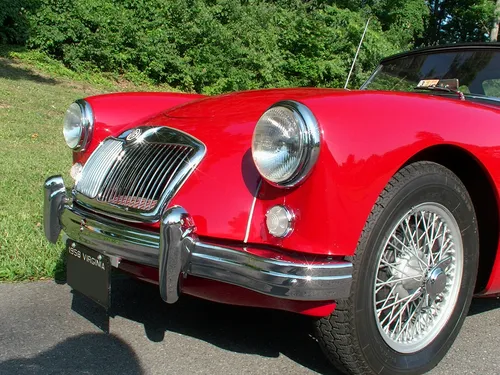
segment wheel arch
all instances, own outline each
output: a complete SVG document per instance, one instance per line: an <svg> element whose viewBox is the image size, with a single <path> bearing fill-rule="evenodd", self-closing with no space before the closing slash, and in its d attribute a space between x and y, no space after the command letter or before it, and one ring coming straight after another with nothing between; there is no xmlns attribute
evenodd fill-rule
<svg viewBox="0 0 500 375"><path fill-rule="evenodd" d="M478 276L476 282L475 293L479 294L484 291L491 276L497 254L499 238L498 233L499 224L498 197L490 176L486 169L479 160L467 150L453 145L435 145L420 151L407 161L402 167L415 162L422 161L429 161L437 163L451 170L464 184L472 199L478 222L479 239L480 247Z"/></svg>

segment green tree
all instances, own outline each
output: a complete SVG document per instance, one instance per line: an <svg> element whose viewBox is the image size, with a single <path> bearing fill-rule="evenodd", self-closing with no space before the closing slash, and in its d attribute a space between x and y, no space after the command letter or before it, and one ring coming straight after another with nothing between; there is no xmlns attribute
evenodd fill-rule
<svg viewBox="0 0 500 375"><path fill-rule="evenodd" d="M429 16L426 20L425 31L422 38L417 39L416 45L434 45L459 42L476 42L489 40L488 39L493 18L495 5L494 0L428 0L427 4L429 8Z"/></svg>
<svg viewBox="0 0 500 375"><path fill-rule="evenodd" d="M370 2L374 13L381 23L384 31L386 31L391 39L399 46L407 50L412 47L415 39L422 36L425 28L424 20L429 17L429 10L424 1L420 0L376 0Z"/></svg>
<svg viewBox="0 0 500 375"><path fill-rule="evenodd" d="M497 0L496 2L493 19L493 25L490 34L490 41L492 42L496 42L498 38L499 29L500 17L500 0Z"/></svg>
<svg viewBox="0 0 500 375"><path fill-rule="evenodd" d="M39 0L2 0L0 3L0 43L20 44L24 44L29 34L29 28L27 20L27 15L35 10L39 5Z"/></svg>
<svg viewBox="0 0 500 375"><path fill-rule="evenodd" d="M28 46L41 49L76 70L92 70L144 77L155 82L167 83L176 88L211 94L239 90L272 87L307 86L342 87L346 78L368 15L367 7L352 10L317 0L306 2L295 0L265 1L261 0L43 0L43 9L31 16L32 34ZM390 26L384 32L382 23L374 16L353 76L351 87L358 86L371 72L382 57L402 49ZM403 44L407 44L410 37L405 37Z"/></svg>
<svg viewBox="0 0 500 375"><path fill-rule="evenodd" d="M39 1L40 9L29 13L30 28L29 47L39 49L63 62L72 69L82 71L93 70L169 84L176 88L210 94L239 90L272 87L307 86L343 87L365 25L370 16L371 21L353 73L350 87L357 87L371 72L382 57L418 46L463 41L487 40L493 21L495 0L31 0L7 0L20 3L24 1ZM11 10L0 5L0 15Z"/></svg>

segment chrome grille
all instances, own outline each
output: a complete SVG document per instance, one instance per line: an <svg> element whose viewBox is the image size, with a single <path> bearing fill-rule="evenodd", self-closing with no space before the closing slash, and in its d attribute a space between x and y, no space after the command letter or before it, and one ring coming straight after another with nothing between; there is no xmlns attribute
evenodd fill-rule
<svg viewBox="0 0 500 375"><path fill-rule="evenodd" d="M175 175L178 169L184 165L194 151L192 147L183 145L161 144L146 145L142 144L136 144L126 149L126 153L115 164L103 184L98 200L127 207L148 211L154 208L165 188Z"/></svg>
<svg viewBox="0 0 500 375"><path fill-rule="evenodd" d="M76 189L89 198L95 198L97 195L107 173L102 173L102 171L108 171L119 155L122 151L123 142L110 139L100 145L90 157L85 165L85 168L83 168L81 177L76 185Z"/></svg>
<svg viewBox="0 0 500 375"><path fill-rule="evenodd" d="M199 164L205 153L205 148L203 144L184 133L165 127L157 128L138 128L143 132L141 137L127 137L130 131L117 138L108 138L95 150L83 168L82 175L75 187L76 200L88 207L101 211L117 213L126 217L130 216L149 219L153 221L158 219L160 206L168 201L195 167Z"/></svg>

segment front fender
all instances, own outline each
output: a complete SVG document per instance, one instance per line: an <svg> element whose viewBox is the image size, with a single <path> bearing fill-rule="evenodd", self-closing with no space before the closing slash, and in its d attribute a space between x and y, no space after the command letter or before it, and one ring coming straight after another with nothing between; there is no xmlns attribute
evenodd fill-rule
<svg viewBox="0 0 500 375"><path fill-rule="evenodd" d="M192 216L197 228L197 234L202 237L210 237L227 240L243 241L244 239L253 200L257 192L257 188L260 176L254 165L251 154L251 141L255 123L254 119L236 122L229 119L212 118L198 119L170 119L165 124L171 127L176 128L194 136L204 143L207 149L206 154L196 170L189 177L170 203L170 207L177 205L184 207Z"/></svg>
<svg viewBox="0 0 500 375"><path fill-rule="evenodd" d="M363 227L378 197L393 175L410 159L419 152L429 147L441 144L450 144L465 150L472 155L488 170L495 170L500 163L498 148L500 137L497 127L498 110L469 102L463 102L426 95L359 91L331 97L308 98L302 101L313 111L319 122L323 132L319 159L310 177L299 187L289 190L277 189L263 182L259 193L251 225L249 242L270 244L281 247L311 253L349 256L354 254ZM265 228L265 212L275 204L284 204L293 210L296 216L294 232L286 239L277 239L269 235ZM496 176L495 187L498 191L500 182Z"/></svg>

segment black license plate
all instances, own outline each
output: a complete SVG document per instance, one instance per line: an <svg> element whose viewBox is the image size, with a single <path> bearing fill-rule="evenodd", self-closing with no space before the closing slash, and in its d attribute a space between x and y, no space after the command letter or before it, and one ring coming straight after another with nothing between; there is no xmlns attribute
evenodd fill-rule
<svg viewBox="0 0 500 375"><path fill-rule="evenodd" d="M110 296L111 286L110 281L111 267L109 258L97 252L82 245L75 243L74 241L68 240L66 247L67 249L67 282L70 287L93 300L105 308L109 310L110 302Z"/></svg>

